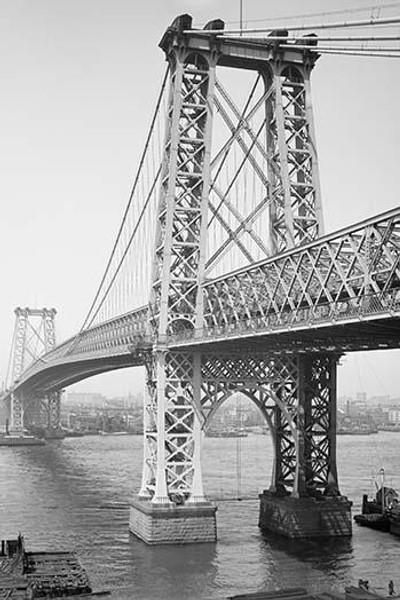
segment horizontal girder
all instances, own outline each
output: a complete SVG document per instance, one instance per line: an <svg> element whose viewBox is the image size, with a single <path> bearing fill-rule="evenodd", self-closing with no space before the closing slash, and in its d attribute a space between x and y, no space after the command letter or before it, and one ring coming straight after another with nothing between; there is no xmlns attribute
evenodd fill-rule
<svg viewBox="0 0 400 600"><path fill-rule="evenodd" d="M318 51L307 51L294 45L276 43L267 39L232 38L226 37L217 39L210 35L208 31L194 30L183 32L178 28L172 27L167 29L159 45L166 51L185 40L188 48L194 52L211 52L217 45L218 51L218 65L227 67L254 70L261 70L274 57L278 54L281 61L303 64L306 56L312 65L319 58Z"/></svg>
<svg viewBox="0 0 400 600"><path fill-rule="evenodd" d="M388 321L388 339L393 326L397 330L397 320L400 316L400 209L395 209L377 217L300 247L287 251L249 267L207 283L203 286L204 308L204 324L201 337L203 342L245 337L257 337L290 333L292 337L301 340L297 333L306 330L319 330L310 336L318 339L322 329L326 341L335 329L345 339L347 326L354 324ZM358 337L375 337L374 328L360 326Z"/></svg>

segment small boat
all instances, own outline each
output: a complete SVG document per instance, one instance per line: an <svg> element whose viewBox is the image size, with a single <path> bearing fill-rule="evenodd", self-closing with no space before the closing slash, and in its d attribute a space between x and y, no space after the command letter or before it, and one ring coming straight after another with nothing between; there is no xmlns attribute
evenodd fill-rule
<svg viewBox="0 0 400 600"><path fill-rule="evenodd" d="M397 503L395 503L389 512L390 528L390 533L397 536L400 536L400 505Z"/></svg>
<svg viewBox="0 0 400 600"><path fill-rule="evenodd" d="M84 435L85 434L81 431L70 429L64 429L65 437L74 437L72 438L79 437L83 437Z"/></svg>
<svg viewBox="0 0 400 600"><path fill-rule="evenodd" d="M378 428L378 431L388 432L392 432L396 433L400 432L400 424L398 423L388 423L384 425L378 425L377 430Z"/></svg>
<svg viewBox="0 0 400 600"><path fill-rule="evenodd" d="M210 430L205 433L206 437L221 438L241 438L248 437L248 433L242 430L234 429L230 429L226 430Z"/></svg>
<svg viewBox="0 0 400 600"><path fill-rule="evenodd" d="M349 425L338 428L337 433L339 435L369 435L378 433L378 430L376 426L367 424L363 424L359 425Z"/></svg>
<svg viewBox="0 0 400 600"><path fill-rule="evenodd" d="M367 494L364 494L362 500L362 513L354 516L355 522L359 525L381 531L394 533L396 535L400 535L400 507L398 503L398 494L393 488L385 486L384 475L384 468L380 470L381 479L381 486L377 491L374 499L370 500Z"/></svg>

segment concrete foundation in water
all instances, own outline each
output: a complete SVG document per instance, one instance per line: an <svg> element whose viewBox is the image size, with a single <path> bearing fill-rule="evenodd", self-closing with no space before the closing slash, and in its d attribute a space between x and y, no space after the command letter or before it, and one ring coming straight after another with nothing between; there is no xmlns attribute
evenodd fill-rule
<svg viewBox="0 0 400 600"><path fill-rule="evenodd" d="M346 497L341 496L314 498L296 498L291 496L279 497L268 491L260 495L259 527L263 530L270 531L291 538L306 538L350 536L352 534L351 503Z"/></svg>
<svg viewBox="0 0 400 600"><path fill-rule="evenodd" d="M217 540L216 507L208 503L192 504L177 506L172 503L164 505L155 505L150 501L136 500L131 503L129 528L132 533L150 545L165 544L178 544L212 542Z"/></svg>

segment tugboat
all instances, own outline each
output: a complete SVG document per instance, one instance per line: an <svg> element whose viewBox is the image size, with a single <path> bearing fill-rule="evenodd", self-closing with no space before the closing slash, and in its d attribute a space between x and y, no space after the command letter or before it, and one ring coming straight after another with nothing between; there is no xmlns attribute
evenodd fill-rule
<svg viewBox="0 0 400 600"><path fill-rule="evenodd" d="M400 535L400 507L398 507L398 494L393 488L385 486L384 475L384 469L380 470L381 479L381 486L376 493L375 499L369 500L367 494L363 495L362 502L362 513L353 517L357 524L381 531L394 533L397 526L398 531L397 535ZM394 523L392 531L392 522Z"/></svg>
<svg viewBox="0 0 400 600"><path fill-rule="evenodd" d="M397 536L400 536L400 505L399 503L395 501L389 514L390 526L390 533Z"/></svg>

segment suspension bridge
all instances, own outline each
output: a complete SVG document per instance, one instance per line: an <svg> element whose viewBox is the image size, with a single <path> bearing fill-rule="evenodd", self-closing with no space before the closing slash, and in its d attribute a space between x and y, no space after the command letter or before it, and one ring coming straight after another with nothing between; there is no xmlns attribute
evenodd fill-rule
<svg viewBox="0 0 400 600"><path fill-rule="evenodd" d="M218 407L235 392L245 393L261 410L272 433L275 455L271 486L260 497L260 526L293 537L351 534L350 502L340 494L336 462L336 383L338 358L347 351L400 348L400 207L327 235L324 228L309 77L319 56L333 49L320 43L314 34L292 37L287 29L270 30L262 38L237 35L236 31L225 31L223 21L213 20L202 29L193 29L190 15L181 15L165 32L160 43L168 64L133 187L104 275L80 332L61 344L55 344L55 309L17 308L7 388L1 398L11 404L11 431L19 436L26 425L30 407L46 402L49 431L59 432L61 389L83 379L107 371L142 365L147 371L142 486L131 508L130 530L150 544L216 540L216 511L204 494L201 471L201 438ZM244 91L223 74L234 71L250 85ZM368 47L368 54L392 56L392 49ZM337 46L336 53L366 52L365 48Z"/></svg>

